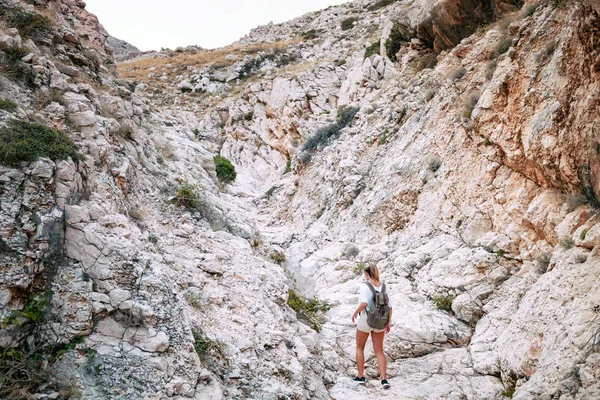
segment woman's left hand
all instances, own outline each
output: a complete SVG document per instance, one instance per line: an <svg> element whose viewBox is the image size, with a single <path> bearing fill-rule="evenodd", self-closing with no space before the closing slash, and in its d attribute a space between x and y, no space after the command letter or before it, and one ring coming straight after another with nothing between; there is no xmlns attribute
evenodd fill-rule
<svg viewBox="0 0 600 400"><path fill-rule="evenodd" d="M388 334L389 333L391 329L391 325L387 325L386 329L385 330L385 334Z"/></svg>

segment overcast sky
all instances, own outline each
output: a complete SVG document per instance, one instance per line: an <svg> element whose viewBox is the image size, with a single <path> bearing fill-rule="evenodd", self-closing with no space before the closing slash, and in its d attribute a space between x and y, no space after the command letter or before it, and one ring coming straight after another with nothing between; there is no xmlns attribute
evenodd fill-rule
<svg viewBox="0 0 600 400"><path fill-rule="evenodd" d="M311 11L316 11L334 4L341 4L349 0L195 0L86 0L88 10L96 14L103 25L111 35L129 42L142 50L152 50L167 47L173 49L179 46L198 45L207 48L220 47L231 43L243 36L252 28L273 21L274 23L287 21Z"/></svg>

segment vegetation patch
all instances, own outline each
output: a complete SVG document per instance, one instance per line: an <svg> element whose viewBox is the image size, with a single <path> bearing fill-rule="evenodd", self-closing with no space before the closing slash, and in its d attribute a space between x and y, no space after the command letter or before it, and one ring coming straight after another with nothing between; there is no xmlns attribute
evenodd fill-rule
<svg viewBox="0 0 600 400"><path fill-rule="evenodd" d="M472 113L479 100L479 96L480 97L478 93L472 93L467 99L465 102L463 109L463 116L465 119L469 119L472 117Z"/></svg>
<svg viewBox="0 0 600 400"><path fill-rule="evenodd" d="M180 185L173 199L174 203L180 206L190 209L197 207L199 203L200 195L200 189L199 185L195 184L188 183L187 181L180 181Z"/></svg>
<svg viewBox="0 0 600 400"><path fill-rule="evenodd" d="M386 7L396 2L398 0L381 0L371 5L366 9L370 11L375 11L382 8Z"/></svg>
<svg viewBox="0 0 600 400"><path fill-rule="evenodd" d="M313 29L303 33L301 36L304 40L313 40L319 37L319 31Z"/></svg>
<svg viewBox="0 0 600 400"><path fill-rule="evenodd" d="M9 112L14 112L18 108L18 104L11 100L7 99L0 99L0 110L6 111Z"/></svg>
<svg viewBox="0 0 600 400"><path fill-rule="evenodd" d="M453 311L452 310L452 304L455 298L455 296L447 295L448 296L441 295L436 296L432 297L432 300L437 309L449 312Z"/></svg>
<svg viewBox="0 0 600 400"><path fill-rule="evenodd" d="M269 258L275 263L279 265L283 264L286 260L285 254L282 252L275 250L274 250L269 254Z"/></svg>
<svg viewBox="0 0 600 400"><path fill-rule="evenodd" d="M48 301L45 295L35 294L30 296L23 310L15 310L0 324L3 329L11 330L16 338L10 347L0 349L0 399L32 399L34 394L43 387L62 392L69 387L69 383L61 382L53 373L53 365L67 353L73 350L84 341L82 337L76 337L66 344L47 344L47 337L40 329L48 322L46 317L47 313ZM95 354L94 349L78 349L89 357Z"/></svg>
<svg viewBox="0 0 600 400"><path fill-rule="evenodd" d="M235 181L237 174L233 165L229 160L217 154L214 158L217 176L220 181L224 183L229 183Z"/></svg>
<svg viewBox="0 0 600 400"><path fill-rule="evenodd" d="M326 126L317 130L305 143L302 148L302 152L299 159L304 162L310 162L313 152L328 145L330 141L338 137L342 129L352 124L356 115L360 109L356 107L346 107L338 111L338 115L335 123Z"/></svg>
<svg viewBox="0 0 600 400"><path fill-rule="evenodd" d="M313 328L316 332L320 332L322 328L323 318L323 314L332 308L332 304L326 301L320 300L315 297L311 299L307 299L301 296L295 291L290 289L288 292L289 297L287 303L297 314L298 318Z"/></svg>
<svg viewBox="0 0 600 400"><path fill-rule="evenodd" d="M401 47L401 43L409 40L399 27L396 26L391 30L390 35L386 41L385 45L386 53L387 57L393 62L397 62L397 54Z"/></svg>
<svg viewBox="0 0 600 400"><path fill-rule="evenodd" d="M359 20L358 19L357 17L350 17L352 18L348 18L341 21L341 29L344 30L348 30L353 28L355 22Z"/></svg>
<svg viewBox="0 0 600 400"><path fill-rule="evenodd" d="M4 1L0 10L0 18L5 21L9 27L17 29L22 37L36 39L46 34L50 33L52 26L52 21L47 17L43 15L25 10L19 7L9 6Z"/></svg>
<svg viewBox="0 0 600 400"><path fill-rule="evenodd" d="M21 59L29 53L29 50L23 47L12 46L4 50L4 56L1 60L0 65L0 71L8 78L16 82L23 83L30 87L34 87L34 78L35 76L31 66L21 62Z"/></svg>
<svg viewBox="0 0 600 400"><path fill-rule="evenodd" d="M437 63L437 56L434 54L427 54L422 56L417 59L415 67L418 72L425 70L423 69L434 68Z"/></svg>
<svg viewBox="0 0 600 400"><path fill-rule="evenodd" d="M229 367L229 359L225 351L225 343L221 341L211 339L204 335L200 331L194 330L192 332L194 339L194 348L201 362L208 367L214 372L220 374Z"/></svg>
<svg viewBox="0 0 600 400"><path fill-rule="evenodd" d="M31 162L35 161L40 157L46 157L55 161L66 159L70 157L76 161L82 159L74 142L64 133L43 125L28 122L20 120L13 120L8 122L7 126L0 128L0 163L9 166L17 167L22 162Z"/></svg>
<svg viewBox="0 0 600 400"><path fill-rule="evenodd" d="M512 41L514 40L510 37L502 37L496 44L493 49L489 52L488 56L490 60L494 60L496 59L501 55L505 53L512 45Z"/></svg>
<svg viewBox="0 0 600 400"><path fill-rule="evenodd" d="M501 395L506 398L512 399L514 395L516 390L514 386L509 386L501 392Z"/></svg>
<svg viewBox="0 0 600 400"><path fill-rule="evenodd" d="M379 54L380 48L380 40L379 40L369 45L371 46L368 46L365 52L365 58L367 58L375 54Z"/></svg>

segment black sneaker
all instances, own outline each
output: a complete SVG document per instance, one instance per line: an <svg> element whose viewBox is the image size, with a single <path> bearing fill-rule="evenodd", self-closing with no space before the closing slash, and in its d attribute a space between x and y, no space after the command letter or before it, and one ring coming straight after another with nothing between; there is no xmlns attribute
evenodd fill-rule
<svg viewBox="0 0 600 400"><path fill-rule="evenodd" d="M366 385L366 381L365 377L360 377L362 378L356 377L352 381L358 385Z"/></svg>
<svg viewBox="0 0 600 400"><path fill-rule="evenodd" d="M390 386L389 382L385 379L381 381L382 387L385 389L389 389L391 385Z"/></svg>

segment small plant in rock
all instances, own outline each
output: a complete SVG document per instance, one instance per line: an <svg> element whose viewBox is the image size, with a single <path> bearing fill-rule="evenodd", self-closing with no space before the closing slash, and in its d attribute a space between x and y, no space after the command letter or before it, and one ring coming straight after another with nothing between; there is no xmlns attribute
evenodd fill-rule
<svg viewBox="0 0 600 400"><path fill-rule="evenodd" d="M358 21L358 18L354 17L350 17L341 21L341 29L344 30L348 30L353 28L354 24L354 23Z"/></svg>
<svg viewBox="0 0 600 400"><path fill-rule="evenodd" d="M366 267L365 263L359 262L352 268L352 271L355 275L360 276L362 275Z"/></svg>
<svg viewBox="0 0 600 400"><path fill-rule="evenodd" d="M524 19L529 17L532 16L539 7L539 3L532 3L528 4L522 9L521 14L521 18Z"/></svg>
<svg viewBox="0 0 600 400"><path fill-rule="evenodd" d="M375 54L379 54L380 48L380 40L379 40L369 45L365 51L365 56L363 57L367 58Z"/></svg>
<svg viewBox="0 0 600 400"><path fill-rule="evenodd" d="M290 289L288 292L289 297L287 303L297 314L298 318L313 328L316 332L320 332L322 328L322 313L326 312L331 309L332 304L326 301L320 300L315 297L308 299L301 296L295 291Z"/></svg>
<svg viewBox="0 0 600 400"><path fill-rule="evenodd" d="M200 134L200 130L198 128L194 128L192 131L192 133L196 136L198 136Z"/></svg>
<svg viewBox="0 0 600 400"><path fill-rule="evenodd" d="M244 114L243 118L245 119L243 120L249 121L253 119L254 113L253 111L249 111L248 113Z"/></svg>
<svg viewBox="0 0 600 400"><path fill-rule="evenodd" d="M406 36L404 35L399 27L394 27L391 32L390 35L386 41L385 45L386 53L387 57L393 62L397 62L397 54L401 47L402 42L406 42L407 40Z"/></svg>
<svg viewBox="0 0 600 400"><path fill-rule="evenodd" d="M275 263L279 265L283 264L286 260L285 254L284 253L277 250L273 250L269 255L269 258Z"/></svg>
<svg viewBox="0 0 600 400"><path fill-rule="evenodd" d="M237 174L235 168L231 162L227 159L217 154L214 158L217 176L220 181L224 183L229 183L235 181Z"/></svg>
<svg viewBox="0 0 600 400"><path fill-rule="evenodd" d="M538 268L538 269L541 273L545 273L547 270L551 261L551 253L546 252L541 254L536 258L536 264Z"/></svg>
<svg viewBox="0 0 600 400"><path fill-rule="evenodd" d="M437 56L434 54L427 54L422 56L417 59L415 69L419 72L424 70L425 69L433 68L437 63Z"/></svg>
<svg viewBox="0 0 600 400"><path fill-rule="evenodd" d="M213 340L204 335L199 330L193 330L192 332L194 340L194 348L201 362L206 365L215 373L220 373L229 367L229 359L225 351L225 344L222 342L217 340Z"/></svg>
<svg viewBox="0 0 600 400"><path fill-rule="evenodd" d="M16 167L22 162L31 162L35 161L40 157L45 157L55 160L63 160L69 157L76 161L82 159L77 147L71 139L63 133L46 126L19 120L11 120L6 126L0 129L0 163L10 166Z"/></svg>
<svg viewBox="0 0 600 400"><path fill-rule="evenodd" d="M586 237L588 232L589 232L590 228L587 228L583 230L582 231L580 235L580 238L582 241L585 240Z"/></svg>
<svg viewBox="0 0 600 400"><path fill-rule="evenodd" d="M460 66L455 69L449 74L448 78L451 82L455 82L459 80L466 74L466 69L461 66Z"/></svg>
<svg viewBox="0 0 600 400"><path fill-rule="evenodd" d="M433 88L431 88L426 91L425 90L424 97L427 102L428 102L433 99L436 93L437 93L437 89Z"/></svg>
<svg viewBox="0 0 600 400"><path fill-rule="evenodd" d="M467 99L465 102L463 109L463 116L465 119L469 119L472 117L472 113L479 100L479 93L472 93Z"/></svg>
<svg viewBox="0 0 600 400"><path fill-rule="evenodd" d="M189 209L194 208L198 205L200 196L200 188L198 185L189 183L186 181L180 181L180 185L175 195L173 200L175 204Z"/></svg>
<svg viewBox="0 0 600 400"><path fill-rule="evenodd" d="M35 99L36 106L40 109L44 108L53 102L63 105L67 105L66 104L63 97L64 92L60 90L53 88L49 90L40 90L36 92Z"/></svg>
<svg viewBox="0 0 600 400"><path fill-rule="evenodd" d="M498 65L496 60L491 60L486 66L486 80L490 81L493 77L496 69L497 69L497 65Z"/></svg>
<svg viewBox="0 0 600 400"><path fill-rule="evenodd" d="M351 125L360 109L356 107L346 107L338 111L338 115L335 123L326 126L317 130L305 143L302 148L302 151L298 158L301 162L310 162L313 152L318 149L327 146L331 141L339 136L341 130L347 126Z"/></svg>
<svg viewBox="0 0 600 400"><path fill-rule="evenodd" d="M502 37L497 43L491 51L490 51L488 56L490 60L494 60L498 58L498 57L506 52L511 47L513 39L510 37Z"/></svg>
<svg viewBox="0 0 600 400"><path fill-rule="evenodd" d="M432 297L432 300L437 309L440 310L450 312L452 311L452 304L455 298L455 296L447 295L440 295Z"/></svg>
<svg viewBox="0 0 600 400"><path fill-rule="evenodd" d="M6 111L9 112L13 112L17 110L18 106L18 104L11 100L7 99L0 99L0 110Z"/></svg>
<svg viewBox="0 0 600 400"><path fill-rule="evenodd" d="M319 33L317 30L313 29L306 32L305 32L301 35L304 40L313 40L319 37Z"/></svg>
<svg viewBox="0 0 600 400"><path fill-rule="evenodd" d="M435 173L441 167L442 163L442 162L438 157L434 156L430 156L426 159L427 167L431 172Z"/></svg>
<svg viewBox="0 0 600 400"><path fill-rule="evenodd" d="M158 243L159 239L158 235L154 234L155 233L150 233L148 236L148 238L149 242L154 244Z"/></svg>
<svg viewBox="0 0 600 400"><path fill-rule="evenodd" d="M22 58L23 58L30 53L29 49L28 49L24 47L13 46L4 50L4 55L6 62L11 63L15 63L20 62Z"/></svg>
<svg viewBox="0 0 600 400"><path fill-rule="evenodd" d="M504 389L501 393L502 396L506 398L512 399L514 395L516 390L514 386L508 386L508 387Z"/></svg>
<svg viewBox="0 0 600 400"><path fill-rule="evenodd" d="M286 162L286 164L285 169L283 173L284 175L290 172L291 172L291 160L289 157Z"/></svg>
<svg viewBox="0 0 600 400"><path fill-rule="evenodd" d="M562 249L567 250L573 248L574 244L574 243L573 239L569 236L564 236L559 239L559 245Z"/></svg>

